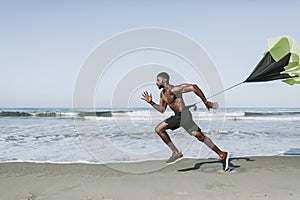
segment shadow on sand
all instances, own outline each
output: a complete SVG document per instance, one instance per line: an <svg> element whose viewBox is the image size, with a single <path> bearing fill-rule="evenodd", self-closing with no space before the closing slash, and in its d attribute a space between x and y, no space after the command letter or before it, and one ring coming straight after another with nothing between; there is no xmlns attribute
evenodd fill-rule
<svg viewBox="0 0 300 200"><path fill-rule="evenodd" d="M208 161L200 162L196 163L193 167L182 169L176 170L179 172L186 172L195 170L199 170L203 165L210 165L214 164L219 163L222 165L222 161L217 161L213 160L215 161ZM238 165L236 165L232 163L232 161L237 160L237 161L240 160L244 160L248 162L249 161L256 161L248 157L239 157L237 158L230 158L229 161L229 170L232 171L234 169L236 169L242 166Z"/></svg>

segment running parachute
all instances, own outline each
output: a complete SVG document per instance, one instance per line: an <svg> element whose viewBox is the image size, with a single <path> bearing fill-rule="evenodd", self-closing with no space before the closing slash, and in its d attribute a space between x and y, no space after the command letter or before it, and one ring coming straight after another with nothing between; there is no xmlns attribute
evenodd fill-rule
<svg viewBox="0 0 300 200"><path fill-rule="evenodd" d="M283 82L292 85L296 84L300 84L300 65L299 61L300 53L300 47L292 37L286 36L279 36L281 37L276 37L268 39L268 43L269 51L265 52L263 57L260 61L247 79L235 85L217 93L207 98L208 99L218 95L224 92L240 85L244 83L255 82L260 82L276 80L283 79Z"/></svg>
<svg viewBox="0 0 300 200"><path fill-rule="evenodd" d="M291 85L296 84L300 84L300 66L299 61L300 51L300 47L292 37L286 36L281 37L276 37L268 39L268 45L269 49L264 55L260 62L257 65L251 74L243 83L250 82L255 82L270 81L280 79L284 79L283 82Z"/></svg>

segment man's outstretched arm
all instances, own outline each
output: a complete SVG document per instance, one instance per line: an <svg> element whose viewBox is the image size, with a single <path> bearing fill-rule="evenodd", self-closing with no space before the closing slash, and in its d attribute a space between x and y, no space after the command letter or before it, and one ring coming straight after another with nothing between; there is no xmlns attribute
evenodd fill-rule
<svg viewBox="0 0 300 200"><path fill-rule="evenodd" d="M151 92L150 94L146 91L142 94L142 98L140 99L144 100L151 105L152 105L152 107L156 109L158 111L162 113L164 113L166 109L167 104L166 103L161 97L160 100L160 104L156 104L156 103L152 101L152 96Z"/></svg>
<svg viewBox="0 0 300 200"><path fill-rule="evenodd" d="M200 88L197 85L193 84L181 84L181 85L173 87L172 90L172 91L174 94L178 93L182 93L193 92L198 96L199 96L209 111L210 108L216 109L218 108L218 104L215 102L211 102L207 100L204 94Z"/></svg>

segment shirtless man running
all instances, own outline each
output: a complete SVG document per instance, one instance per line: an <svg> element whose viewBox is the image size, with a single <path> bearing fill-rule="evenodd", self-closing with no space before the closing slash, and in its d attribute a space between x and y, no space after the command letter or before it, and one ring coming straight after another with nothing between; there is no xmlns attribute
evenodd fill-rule
<svg viewBox="0 0 300 200"><path fill-rule="evenodd" d="M179 160L183 159L183 154L178 150L171 140L169 136L166 131L169 129L174 130L180 127L182 127L190 134L196 137L200 141L205 143L212 150L219 155L220 159L223 163L223 168L226 172L229 168L229 152L222 151L213 143L211 139L204 135L201 130L193 120L192 115L188 108L185 104L182 97L182 93L193 92L198 96L199 96L205 105L208 110L213 109L217 109L219 105L215 102L211 102L207 100L205 96L201 90L197 85L191 84L182 84L176 86L169 84L169 76L166 72L162 72L157 75L157 79L156 84L159 89L163 89L160 94L160 103L156 104L152 99L152 94L145 91L142 95L142 99L149 103L153 108L162 113L164 113L168 105L176 115L171 116L160 123L156 126L155 131L168 146L171 150L173 152L171 157L165 163L172 164Z"/></svg>

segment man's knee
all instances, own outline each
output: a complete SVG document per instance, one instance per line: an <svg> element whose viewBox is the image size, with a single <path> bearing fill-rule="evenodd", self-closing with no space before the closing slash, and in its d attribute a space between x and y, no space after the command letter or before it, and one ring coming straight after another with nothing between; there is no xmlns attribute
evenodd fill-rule
<svg viewBox="0 0 300 200"><path fill-rule="evenodd" d="M200 141L203 142L205 138L205 135L200 131L193 131L192 134L194 136Z"/></svg>
<svg viewBox="0 0 300 200"><path fill-rule="evenodd" d="M157 134L161 134L162 132L166 130L164 126L161 124L159 124L159 125L155 127L155 131Z"/></svg>
<svg viewBox="0 0 300 200"><path fill-rule="evenodd" d="M156 129L154 129L157 134L159 134L159 133L161 130L158 125L157 127L154 128Z"/></svg>
<svg viewBox="0 0 300 200"><path fill-rule="evenodd" d="M161 134L163 132L167 129L167 124L161 123L160 124L156 126L154 130L157 134Z"/></svg>

